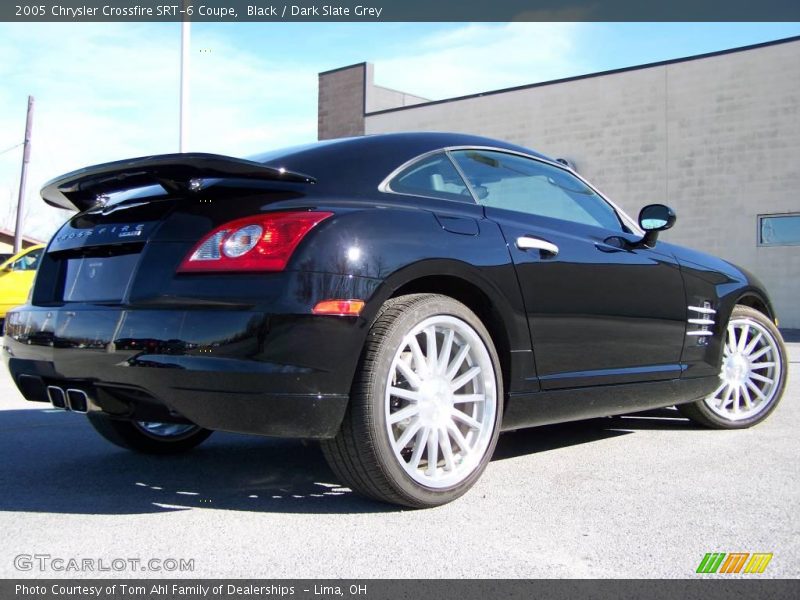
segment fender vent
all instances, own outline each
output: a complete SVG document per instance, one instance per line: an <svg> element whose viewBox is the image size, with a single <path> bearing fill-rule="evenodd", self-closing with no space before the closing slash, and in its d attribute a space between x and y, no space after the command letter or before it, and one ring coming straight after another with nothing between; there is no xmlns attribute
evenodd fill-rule
<svg viewBox="0 0 800 600"><path fill-rule="evenodd" d="M687 306L690 315L688 320L687 336L696 337L698 345L707 345L707 337L714 335L711 329L715 323L715 317L716 311L711 308L711 302L705 301L702 306Z"/></svg>

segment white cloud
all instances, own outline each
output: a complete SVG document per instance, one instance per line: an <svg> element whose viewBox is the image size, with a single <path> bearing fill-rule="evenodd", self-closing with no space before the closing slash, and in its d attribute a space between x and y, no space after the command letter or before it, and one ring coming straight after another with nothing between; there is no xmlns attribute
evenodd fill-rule
<svg viewBox="0 0 800 600"><path fill-rule="evenodd" d="M48 237L65 218L64 213L46 206L37 194L46 180L83 166L135 156L177 151L179 24L141 25L105 23L91 24L0 26L0 128L0 151L22 139L27 93L36 96L32 153L28 181L27 203L34 208L25 224L25 234ZM306 73L292 65L262 60L248 49L239 47L224 37L200 34L192 39L190 150L245 155L316 138L316 73ZM0 215L13 214L7 203L16 201L21 152L16 150L0 156ZM36 50L28 53L19 50L27 46ZM200 48L211 48L211 53L199 53ZM12 225L7 217L2 226Z"/></svg>
<svg viewBox="0 0 800 600"><path fill-rule="evenodd" d="M179 24L0 24L0 151L21 140L24 127L26 96L30 93L36 97L32 159L30 165L27 202L31 208L25 232L47 238L64 218L64 214L43 204L37 192L48 179L87 165L134 156L177 151ZM282 146L316 139L317 67L324 57L292 52L268 55L261 46L250 47L243 41L268 30L243 26L235 28L194 27L192 36L191 79L190 149L244 156ZM555 78L580 71L575 48L583 25L574 23L508 23L447 26L439 34L412 36L402 45L372 47L361 58L375 63L378 83L435 99ZM21 153L19 149L0 155L0 221L16 201ZM333 41L340 30L332 25L325 33ZM248 38L237 38L235 32L249 32Z"/></svg>
<svg viewBox="0 0 800 600"><path fill-rule="evenodd" d="M579 23L515 23L497 24L482 23L466 25L429 36L400 55L375 60L376 83L432 99L439 99L548 80L574 74L582 69L575 47L585 25Z"/></svg>

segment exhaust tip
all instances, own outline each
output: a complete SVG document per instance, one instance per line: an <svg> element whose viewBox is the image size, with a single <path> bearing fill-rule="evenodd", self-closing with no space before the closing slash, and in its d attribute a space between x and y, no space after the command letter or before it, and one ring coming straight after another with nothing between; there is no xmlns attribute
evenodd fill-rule
<svg viewBox="0 0 800 600"><path fill-rule="evenodd" d="M57 386L51 386L47 386L46 390L48 398L52 406L59 409L67 409L66 398L64 390Z"/></svg>
<svg viewBox="0 0 800 600"><path fill-rule="evenodd" d="M87 413L89 404L88 395L83 390L75 389L68 389L66 392L67 404L70 410L79 413Z"/></svg>

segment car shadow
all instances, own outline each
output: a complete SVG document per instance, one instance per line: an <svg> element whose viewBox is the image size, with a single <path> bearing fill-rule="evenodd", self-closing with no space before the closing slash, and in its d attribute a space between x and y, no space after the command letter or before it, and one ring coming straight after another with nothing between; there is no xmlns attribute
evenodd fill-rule
<svg viewBox="0 0 800 600"><path fill-rule="evenodd" d="M404 509L366 500L342 486L328 466L317 443L218 433L190 453L174 456L145 456L116 448L98 436L82 416L51 409L0 411L0 490L0 511L42 512L84 514L135 514L168 512L197 508L286 513L349 513L392 512ZM501 436L493 461L501 460L629 434L641 429L685 429L693 427L674 410L666 409L631 415L535 428Z"/></svg>

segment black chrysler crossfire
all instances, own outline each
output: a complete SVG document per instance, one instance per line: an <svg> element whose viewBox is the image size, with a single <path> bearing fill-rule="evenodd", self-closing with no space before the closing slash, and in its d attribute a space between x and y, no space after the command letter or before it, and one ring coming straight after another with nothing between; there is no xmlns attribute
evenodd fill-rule
<svg viewBox="0 0 800 600"><path fill-rule="evenodd" d="M333 140L243 159L192 153L136 158L84 168L50 181L41 192L46 203L79 211L49 241L29 301L7 315L4 356L16 384L26 399L85 414L98 433L117 445L142 452L169 453L191 449L216 430L319 440L336 477L355 491L378 500L413 507L435 506L457 498L474 484L490 460L500 431L676 405L686 417L711 428L744 428L762 421L778 404L786 383L786 354L771 305L763 286L751 274L718 258L657 240L659 232L675 224L675 212L660 203L643 207L637 223L571 169L538 153L504 142L462 134L406 133Z"/></svg>

